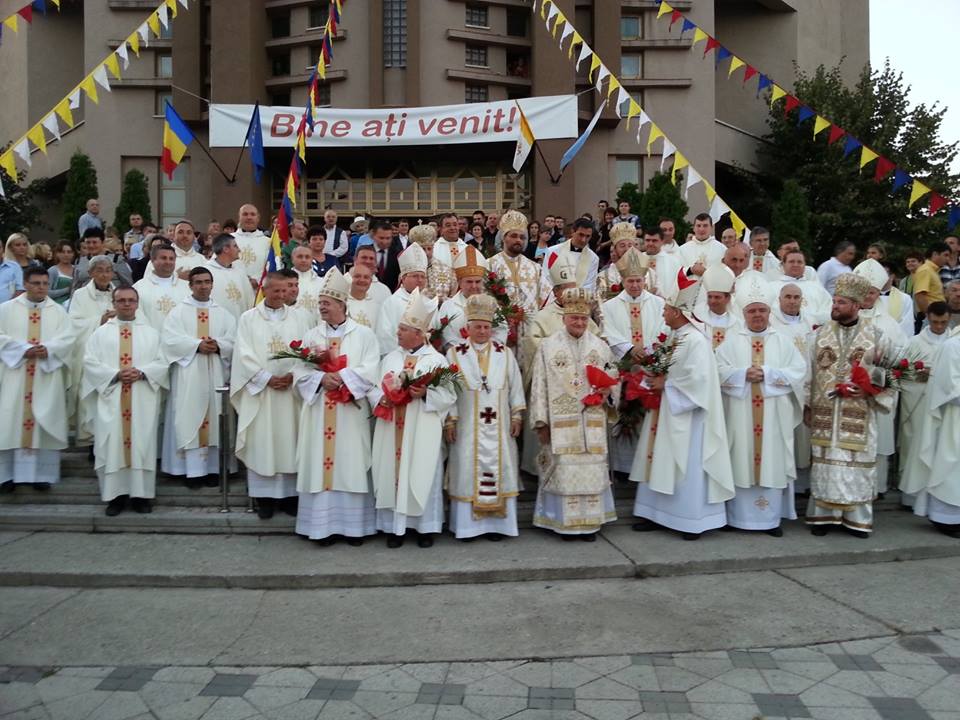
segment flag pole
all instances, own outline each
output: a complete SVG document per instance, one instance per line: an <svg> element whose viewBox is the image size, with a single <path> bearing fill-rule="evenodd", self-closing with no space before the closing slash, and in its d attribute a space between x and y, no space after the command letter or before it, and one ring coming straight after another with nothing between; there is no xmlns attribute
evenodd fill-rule
<svg viewBox="0 0 960 720"><path fill-rule="evenodd" d="M541 150L538 142L534 142L534 146L543 163L545 168L547 171L550 178L552 184L554 185L558 184L561 177L562 177L562 170L559 176L555 178L548 164L546 159Z"/></svg>
<svg viewBox="0 0 960 720"><path fill-rule="evenodd" d="M253 126L253 122L257 115L256 109L260 103L258 99L255 105L255 111L252 115L245 135L243 144L241 146L233 173L233 179L229 182L235 182L244 151L247 146L250 134L250 131Z"/></svg>
<svg viewBox="0 0 960 720"><path fill-rule="evenodd" d="M193 140L203 151L223 177L229 185L236 182L236 171L232 178L228 176L203 143L195 136L194 136Z"/></svg>

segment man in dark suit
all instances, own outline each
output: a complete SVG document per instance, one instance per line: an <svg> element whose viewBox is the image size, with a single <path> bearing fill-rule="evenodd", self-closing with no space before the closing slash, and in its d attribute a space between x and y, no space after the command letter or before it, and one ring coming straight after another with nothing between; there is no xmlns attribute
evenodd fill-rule
<svg viewBox="0 0 960 720"><path fill-rule="evenodd" d="M400 239L394 237L392 225L388 220L377 219L370 224L369 234L372 239L377 258L376 273L378 279L392 292L396 289L399 278L399 265L398 258L403 249Z"/></svg>

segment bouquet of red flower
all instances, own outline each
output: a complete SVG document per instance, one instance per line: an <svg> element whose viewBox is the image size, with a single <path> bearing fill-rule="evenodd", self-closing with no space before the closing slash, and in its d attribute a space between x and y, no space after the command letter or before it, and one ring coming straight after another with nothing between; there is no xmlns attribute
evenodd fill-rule
<svg viewBox="0 0 960 720"><path fill-rule="evenodd" d="M831 397L850 397L855 388L860 388L865 395L871 396L876 395L887 389L899 391L903 380L925 382L930 371L922 360L912 360L908 358L890 359L880 356L876 368L879 372L872 376L868 370L858 363L853 363L851 370L851 376L849 381L836 384L834 390L827 394ZM875 384L874 379L879 379L882 384Z"/></svg>
<svg viewBox="0 0 960 720"><path fill-rule="evenodd" d="M662 332L651 346L651 352L638 356L630 352L626 353L618 365L623 388L619 410L620 417L614 428L614 434L632 437L647 410L659 409L661 402L661 392L644 385L644 378L666 375L673 362L672 355L679 343L678 338L670 339Z"/></svg>
<svg viewBox="0 0 960 720"><path fill-rule="evenodd" d="M433 328L430 330L429 337L430 344L439 352L441 351L443 344L443 333L453 318L445 315L439 320L439 327Z"/></svg>
<svg viewBox="0 0 960 720"><path fill-rule="evenodd" d="M507 345L516 345L517 337L517 328L523 322L525 315L524 309L519 305L512 303L506 288L506 282L495 272L488 272L485 281L485 289L497 302L499 307L494 317L493 325L498 326L506 322L508 327Z"/></svg>
<svg viewBox="0 0 960 720"><path fill-rule="evenodd" d="M459 367L455 364L448 366L437 367L421 375L414 376L407 372L403 371L398 374L389 371L384 377L381 386L384 396L390 403L391 408L378 403L373 412L374 416L389 422L393 422L394 416L393 407L404 406L414 400L410 392L411 388L449 387L455 391L459 389Z"/></svg>
<svg viewBox="0 0 960 720"><path fill-rule="evenodd" d="M315 367L324 373L339 372L347 367L347 355L332 355L329 350L323 349L306 347L301 340L290 341L289 349L273 354L270 359L297 359ZM338 403L355 402L353 395L345 384L335 390L326 390L326 399Z"/></svg>
<svg viewBox="0 0 960 720"><path fill-rule="evenodd" d="M586 407L596 406L602 404L604 396L600 391L617 385L619 381L619 377L611 377L604 368L600 368L592 365L587 365L585 369L588 382L591 388L591 393L585 396L582 400L583 405Z"/></svg>

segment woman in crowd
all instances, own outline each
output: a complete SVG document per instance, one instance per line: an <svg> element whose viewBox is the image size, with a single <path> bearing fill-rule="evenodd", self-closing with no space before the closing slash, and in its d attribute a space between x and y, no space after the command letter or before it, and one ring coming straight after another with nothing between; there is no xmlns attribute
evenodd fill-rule
<svg viewBox="0 0 960 720"><path fill-rule="evenodd" d="M610 230L613 226L616 215L616 211L609 207L604 210L602 220L599 225L599 233L594 237L598 237L597 245L594 249L599 259L599 265L601 268L610 262L610 251L611 247Z"/></svg>
<svg viewBox="0 0 960 720"><path fill-rule="evenodd" d="M60 240L56 246L55 255L56 263L48 269L49 283L49 297L60 305L64 305L70 300L70 289L73 279L75 252L73 244L66 240Z"/></svg>
<svg viewBox="0 0 960 720"><path fill-rule="evenodd" d="M14 233L9 236L5 245L4 253L4 257L15 262L24 270L33 266L40 267L42 263L32 258L31 246L26 235L22 233Z"/></svg>

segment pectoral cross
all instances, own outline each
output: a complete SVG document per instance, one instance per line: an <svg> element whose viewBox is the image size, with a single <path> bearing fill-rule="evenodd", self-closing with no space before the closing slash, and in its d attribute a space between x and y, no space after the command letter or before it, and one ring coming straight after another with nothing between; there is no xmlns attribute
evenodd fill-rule
<svg viewBox="0 0 960 720"><path fill-rule="evenodd" d="M492 407L487 407L480 413L479 417L483 420L485 424L491 424L497 418L497 414Z"/></svg>

